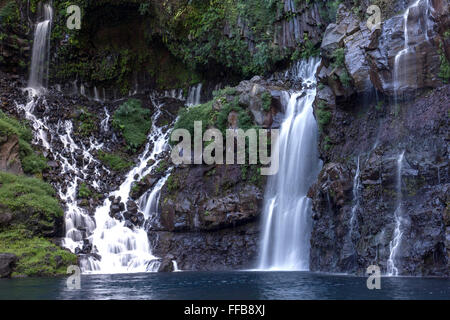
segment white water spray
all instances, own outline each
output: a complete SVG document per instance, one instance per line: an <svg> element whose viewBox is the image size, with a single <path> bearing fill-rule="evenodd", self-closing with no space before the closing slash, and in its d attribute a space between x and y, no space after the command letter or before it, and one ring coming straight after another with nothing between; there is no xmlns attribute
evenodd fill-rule
<svg viewBox="0 0 450 320"><path fill-rule="evenodd" d="M148 272L157 271L160 264L158 258L152 255L146 230L141 227L128 228L125 221L121 222L109 216L111 203L108 197L101 207L97 208L95 218L97 226L91 238L93 247L95 253L101 256L100 261L91 256L81 264L83 273L127 273ZM129 196L135 176L143 177L150 173L160 162L156 156L166 149L169 136L168 130L165 134L162 129L153 124L145 149L138 161L138 165L131 170L127 175L125 180L117 191L110 194L116 198L120 197L122 202L126 203L129 198ZM164 179L161 179L149 193L158 193L164 183ZM161 114L160 105L157 110L152 119L154 124ZM155 161L151 166L147 166L150 159ZM144 218L149 218L148 212L144 212Z"/></svg>

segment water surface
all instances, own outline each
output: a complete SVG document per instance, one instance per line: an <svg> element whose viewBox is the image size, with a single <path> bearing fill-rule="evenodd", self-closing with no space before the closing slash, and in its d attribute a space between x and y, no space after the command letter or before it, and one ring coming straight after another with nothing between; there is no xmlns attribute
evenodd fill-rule
<svg viewBox="0 0 450 320"><path fill-rule="evenodd" d="M359 277L318 274L306 272L180 272L167 274L159 273L131 274L99 275L81 275L81 290L69 290L66 285L66 278L43 278L9 279L0 280L0 299L67 299L71 300L100 299L142 299L161 300L165 299L180 300L215 300L276 299L280 300L329 299L450 299L450 279L389 277L381 279L381 290L368 290L366 284L367 278Z"/></svg>

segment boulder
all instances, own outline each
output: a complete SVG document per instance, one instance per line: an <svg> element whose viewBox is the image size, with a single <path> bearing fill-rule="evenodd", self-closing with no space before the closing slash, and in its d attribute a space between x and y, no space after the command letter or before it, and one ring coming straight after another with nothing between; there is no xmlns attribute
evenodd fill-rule
<svg viewBox="0 0 450 320"><path fill-rule="evenodd" d="M0 253L0 278L6 278L10 277L10 276L13 271L14 266L18 259L16 255L8 253Z"/></svg>
<svg viewBox="0 0 450 320"><path fill-rule="evenodd" d="M23 174L22 166L19 155L20 150L18 137L14 135L9 136L0 136L0 171L4 171L9 172L15 174Z"/></svg>

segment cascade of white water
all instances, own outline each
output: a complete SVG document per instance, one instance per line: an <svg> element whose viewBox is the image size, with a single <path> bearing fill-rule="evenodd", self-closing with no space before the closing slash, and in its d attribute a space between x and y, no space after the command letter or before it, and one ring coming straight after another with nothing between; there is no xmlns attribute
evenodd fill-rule
<svg viewBox="0 0 450 320"><path fill-rule="evenodd" d="M53 10L50 4L45 4L42 6L43 20L37 24L34 35L32 54L32 59L30 71L30 75L28 83L28 87L40 91L45 88L48 77L49 54L50 50L50 37L53 13Z"/></svg>
<svg viewBox="0 0 450 320"><path fill-rule="evenodd" d="M413 4L408 7L403 15L404 48L396 54L394 62L394 68L393 81L395 102L397 102L399 90L405 87L415 88L417 85L417 72L407 75L405 70L411 70L411 66L415 66L416 53L415 52L415 47L418 43L429 40L428 33L431 27L430 15L433 9L429 0L416 0ZM411 15L415 15L417 18L416 24L414 28L410 28L409 21Z"/></svg>
<svg viewBox="0 0 450 320"><path fill-rule="evenodd" d="M104 107L105 116L104 120L101 121L101 127L104 132L108 132L109 130L109 125L110 115L106 107Z"/></svg>
<svg viewBox="0 0 450 320"><path fill-rule="evenodd" d="M200 83L190 88L189 91L186 105L189 106L193 106L198 105L201 103L201 99L202 83Z"/></svg>
<svg viewBox="0 0 450 320"><path fill-rule="evenodd" d="M308 61L301 61L289 72L296 80L303 80L304 90L290 94L285 92L285 118L281 126L280 136L278 141L279 145L280 168L277 174L269 178L265 199L260 260L258 268L262 270L309 270L309 243L311 228L311 202L307 195L308 189L317 177L320 170L320 162L317 148L318 140L318 128L313 112L313 104L316 94L316 83L315 74L320 63L319 59L313 58Z"/></svg>
<svg viewBox="0 0 450 320"><path fill-rule="evenodd" d="M397 183L396 187L397 197L397 204L396 209L394 213L395 221L395 228L392 241L390 243L390 253L389 258L387 262L387 274L390 276L398 276L399 272L397 267L395 266L399 248L403 233L401 229L403 217L402 216L402 170L403 166L404 152L399 155L397 162Z"/></svg>
<svg viewBox="0 0 450 320"><path fill-rule="evenodd" d="M144 228L136 227L132 229L128 228L125 221L119 221L109 216L111 202L108 197L101 207L97 208L95 218L97 226L90 239L92 243L94 250L102 259L98 260L94 257L90 257L82 263L82 271L86 273L124 273L147 272L156 271L159 266L159 262L158 258L152 255L146 231ZM136 175L143 177L150 173L159 163L157 156L166 149L169 137L168 131L163 132L163 128L153 125L152 130L148 137L147 143L144 151L139 158L138 165L131 170L127 175L125 180L117 191L110 194L116 198L120 197L125 203L128 198ZM150 192L151 194L158 193L165 181L162 178ZM161 113L159 104L156 112L153 116L153 123L155 123ZM147 166L150 160L154 161L153 165ZM144 212L145 219L150 217Z"/></svg>

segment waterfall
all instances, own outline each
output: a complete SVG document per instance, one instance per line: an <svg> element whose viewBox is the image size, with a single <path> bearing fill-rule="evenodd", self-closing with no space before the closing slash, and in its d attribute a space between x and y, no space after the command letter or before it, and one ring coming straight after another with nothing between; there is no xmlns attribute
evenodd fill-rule
<svg viewBox="0 0 450 320"><path fill-rule="evenodd" d="M307 61L300 61L289 73L297 80L302 80L304 90L290 94L285 91L285 117L280 130L279 144L280 168L278 174L269 178L265 198L263 213L263 225L259 269L266 270L309 270L309 258L311 223L311 201L307 196L308 189L316 179L321 166L318 156L318 128L313 112L313 104L316 94L316 81L315 76L320 60L314 58Z"/></svg>
<svg viewBox="0 0 450 320"><path fill-rule="evenodd" d="M357 216L357 212L359 208L360 204L360 191L361 187L360 170L360 156L358 156L357 161L357 166L353 182L353 204L351 212L350 226L350 230L349 234L351 240L352 236Z"/></svg>
<svg viewBox="0 0 450 320"><path fill-rule="evenodd" d="M413 76L416 80L411 83L407 83L408 75L404 73L410 68L406 68L406 64L409 66L416 65L416 61L415 46L421 42L428 41L428 32L430 29L431 22L429 17L432 11L433 10L429 0L416 0L412 5L408 7L403 15L404 37L404 48L396 54L394 62L394 72L393 79L395 103L397 103L398 97L398 91L403 87L410 87L414 89L417 87L417 72L415 72ZM414 15L418 13L417 10L420 10L417 24L415 24L416 29L410 30L409 21L411 13Z"/></svg>
<svg viewBox="0 0 450 320"><path fill-rule="evenodd" d="M111 201L108 197L95 213L95 219L97 226L90 238L94 252L102 258L98 260L94 257L90 257L82 262L81 266L84 273L124 273L147 272L156 271L159 266L159 262L158 258L152 255L150 246L146 230L140 227L135 227L131 229L126 225L126 221L120 221L110 217L110 211ZM130 193L136 175L143 177L150 173L161 161L157 159L157 155L163 152L167 146L169 135L168 130L164 133L163 129L155 125L158 118L162 113L160 109L162 105L158 105L157 110L152 119L154 124L148 137L145 149L138 161L138 165L131 170L126 176L125 180L117 191L111 193L110 196L119 197L126 203ZM158 193L165 181L162 178L150 192ZM147 166L150 159L155 161L151 166ZM150 217L144 213L146 219Z"/></svg>
<svg viewBox="0 0 450 320"><path fill-rule="evenodd" d="M102 129L104 132L108 132L109 130L109 125L110 115L107 108L105 106L104 108L105 116L104 120L101 121L100 125Z"/></svg>
<svg viewBox="0 0 450 320"><path fill-rule="evenodd" d="M190 107L191 106L199 105L201 103L201 99L202 83L197 84L197 85L190 88L189 91L186 105Z"/></svg>
<svg viewBox="0 0 450 320"><path fill-rule="evenodd" d="M403 151L399 156L397 162L397 180L396 184L397 200L397 204L396 209L394 213L395 221L395 228L393 236L393 239L390 243L390 253L389 258L387 264L387 274L390 276L398 276L399 272L397 267L395 265L400 243L402 238L403 233L401 230L403 217L402 216L402 171L404 155Z"/></svg>
<svg viewBox="0 0 450 320"><path fill-rule="evenodd" d="M43 90L46 86L48 79L49 51L50 53L50 39L53 10L50 4L44 4L42 8L44 20L38 23L35 30L32 53L32 58L29 81L28 82L28 87L32 88L39 91Z"/></svg>

